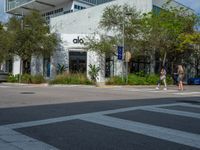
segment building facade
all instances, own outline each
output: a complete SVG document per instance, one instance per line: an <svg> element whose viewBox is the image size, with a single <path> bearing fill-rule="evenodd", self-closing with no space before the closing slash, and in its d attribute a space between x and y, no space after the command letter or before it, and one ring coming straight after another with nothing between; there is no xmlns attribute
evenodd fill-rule
<svg viewBox="0 0 200 150"><path fill-rule="evenodd" d="M104 10L107 7L115 4L120 5L126 4L130 6L134 6L138 11L145 12L149 12L155 9L159 9L167 0L55 0L6 0L5 11L11 14L18 14L25 15L32 10L36 10L40 11L42 16L49 22L52 32L56 32L58 34L62 41L53 56L46 58L37 58L33 56L30 62L25 62L24 65L30 67L30 73L34 75L37 74L42 74L46 77L50 78L54 78L57 73L57 65L64 65L68 71L73 72L86 72L88 76L89 64L94 64L101 68L97 81L100 82L104 82L107 77L115 75L122 75L124 71L124 66L123 62L114 57L110 58L100 56L94 52L90 51L86 51L83 44L86 36L91 35L95 32L104 32L99 29L98 25ZM10 71L12 70L13 74L19 74L20 70L20 58L16 56L12 61L7 63L12 63L12 65L5 65L5 67L13 67L6 69ZM143 62L133 62L133 68L143 69L150 70L149 62L147 60ZM177 7L182 7L182 5L174 1L170 4Z"/></svg>

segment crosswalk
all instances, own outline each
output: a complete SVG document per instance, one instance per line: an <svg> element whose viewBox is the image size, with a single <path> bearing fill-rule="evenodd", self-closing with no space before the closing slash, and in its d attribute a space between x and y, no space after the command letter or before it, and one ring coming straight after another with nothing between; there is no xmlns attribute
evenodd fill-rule
<svg viewBox="0 0 200 150"><path fill-rule="evenodd" d="M198 109L200 108L200 105L195 104L181 103L173 103L169 104L151 105L144 106L130 107L118 109L110 110L103 111L90 113L59 117L35 121L24 122L0 126L0 148L6 148L12 147L13 150L17 150L21 149L26 150L32 149L43 150L45 149L50 150L59 150L55 147L47 144L43 142L24 135L14 130L21 128L32 127L42 125L46 125L60 122L64 122L77 119L80 120L109 127L126 131L132 133L136 133L166 141L179 144L188 146L200 149L200 135L197 131L197 133L180 130L174 128L170 128L156 125L155 124L147 123L120 118L111 115L116 114L130 112L134 113L134 111L143 110L141 111L155 112L157 113L171 115L195 119L200 126L200 113L192 112L187 111L189 110L178 110L170 109L170 107L180 107Z"/></svg>
<svg viewBox="0 0 200 150"><path fill-rule="evenodd" d="M119 91L127 91L131 92L146 93L156 93L160 94L159 93L176 95L181 96L189 96L200 97L200 91L194 91L188 90L180 91L176 89L161 90L163 89L158 90L154 88L134 88L136 87L130 88L126 88L120 87L122 88L112 88L112 90Z"/></svg>

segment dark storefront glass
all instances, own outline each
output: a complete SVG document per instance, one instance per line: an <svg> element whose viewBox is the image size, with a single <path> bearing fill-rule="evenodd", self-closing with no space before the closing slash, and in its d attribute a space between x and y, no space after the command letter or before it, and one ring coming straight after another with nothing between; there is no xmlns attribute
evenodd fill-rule
<svg viewBox="0 0 200 150"><path fill-rule="evenodd" d="M44 58L43 63L43 73L45 77L50 77L50 57L46 57L48 58Z"/></svg>
<svg viewBox="0 0 200 150"><path fill-rule="evenodd" d="M144 73L148 73L150 72L149 68L150 70L150 63L148 57L140 56L142 57L138 57L131 60L129 64L130 66L130 73L134 73L142 71L144 71Z"/></svg>
<svg viewBox="0 0 200 150"><path fill-rule="evenodd" d="M23 60L23 74L30 74L31 72L31 64L30 60L26 59L27 60Z"/></svg>
<svg viewBox="0 0 200 150"><path fill-rule="evenodd" d="M73 51L69 52L69 71L72 73L84 73L86 72L87 64L87 53L85 52L71 52Z"/></svg>
<svg viewBox="0 0 200 150"><path fill-rule="evenodd" d="M7 60L6 63L5 71L11 73L12 73L13 67L13 60L11 59L9 60Z"/></svg>

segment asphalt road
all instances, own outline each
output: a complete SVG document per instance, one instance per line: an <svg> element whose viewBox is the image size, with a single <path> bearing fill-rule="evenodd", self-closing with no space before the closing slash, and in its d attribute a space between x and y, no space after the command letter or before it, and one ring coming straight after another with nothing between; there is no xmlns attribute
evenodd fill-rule
<svg viewBox="0 0 200 150"><path fill-rule="evenodd" d="M195 150L200 149L200 89L198 86L187 87L184 92L177 91L176 87L169 87L168 91L156 90L152 87L109 87L99 88L87 86L63 86L54 87L32 86L26 85L22 86L14 85L6 85L0 85L0 150L67 150L162 150Z"/></svg>

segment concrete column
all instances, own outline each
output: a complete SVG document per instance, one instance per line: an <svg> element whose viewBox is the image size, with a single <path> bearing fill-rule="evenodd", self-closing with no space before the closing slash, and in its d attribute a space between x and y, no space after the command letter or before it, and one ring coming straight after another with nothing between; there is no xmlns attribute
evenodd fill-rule
<svg viewBox="0 0 200 150"><path fill-rule="evenodd" d="M0 70L6 71L6 62L4 60L1 64L0 62Z"/></svg>
<svg viewBox="0 0 200 150"><path fill-rule="evenodd" d="M13 75L21 74L20 73L20 61L22 59L18 56L14 56L13 63Z"/></svg>
<svg viewBox="0 0 200 150"><path fill-rule="evenodd" d="M100 83L104 83L105 81L105 56L103 56L105 55L101 56L97 53L92 51L89 51L87 54L87 77L90 78L89 73L88 73L90 70L89 65L91 64L97 66L95 67L100 67L101 69L98 74L97 78L97 82Z"/></svg>
<svg viewBox="0 0 200 150"><path fill-rule="evenodd" d="M123 74L123 62L122 61L117 59L117 57L115 57L115 58L114 62L115 60L114 68L114 76L122 76Z"/></svg>
<svg viewBox="0 0 200 150"><path fill-rule="evenodd" d="M36 75L40 74L43 75L43 57L42 56L38 57L40 56L32 56L31 59L31 75Z"/></svg>
<svg viewBox="0 0 200 150"><path fill-rule="evenodd" d="M66 69L69 69L69 50L65 47L62 45L60 45L59 49L56 50L51 58L51 65L50 78L54 78L56 76L57 72L57 68L58 64L64 65L68 68Z"/></svg>

